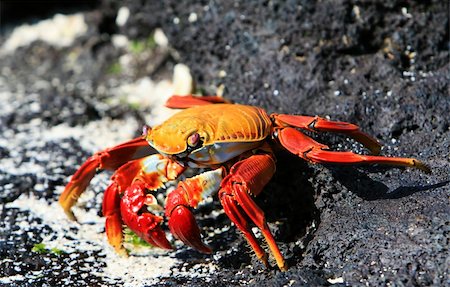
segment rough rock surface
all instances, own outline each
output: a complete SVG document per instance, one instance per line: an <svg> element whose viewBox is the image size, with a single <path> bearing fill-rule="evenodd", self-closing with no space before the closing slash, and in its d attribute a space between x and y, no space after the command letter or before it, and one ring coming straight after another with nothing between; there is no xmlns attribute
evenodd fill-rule
<svg viewBox="0 0 450 287"><path fill-rule="evenodd" d="M245 2L219 1L107 1L94 10L82 12L89 29L69 46L60 47L38 40L11 53L0 53L0 245L0 283L9 286L63 285L194 286L249 286L356 285L438 286L449 283L449 259L450 119L448 2L442 1L373 1L249 1ZM103 173L95 179L76 210L81 224L67 222L56 203L59 194L70 176L87 156L97 150L137 135L142 123L155 121L161 101L156 82L171 78L174 66L181 62L188 66L199 90L210 94L223 90L223 96L236 102L262 106L270 112L318 115L355 123L384 144L383 155L414 156L430 165L434 174L426 175L415 170L374 167L345 167L310 165L283 151L278 152L278 172L257 201L266 212L269 223L290 266L287 272L264 269L215 202L198 209L197 215L207 241L216 252L212 255L202 255L177 243L178 251L119 259L107 245L103 231L100 207L109 174ZM360 146L338 135L321 134L316 137L336 149L364 152ZM156 27L165 31L170 47L164 46L153 37ZM125 13L126 6L130 14L124 25L116 25L117 14ZM129 91L138 91L147 88L151 101L137 97ZM3 44L10 34L6 31L0 38Z"/></svg>

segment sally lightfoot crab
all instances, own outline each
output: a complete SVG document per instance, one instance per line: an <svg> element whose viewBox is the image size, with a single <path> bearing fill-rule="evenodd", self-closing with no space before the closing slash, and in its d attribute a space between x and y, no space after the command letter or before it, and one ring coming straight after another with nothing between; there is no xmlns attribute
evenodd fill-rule
<svg viewBox="0 0 450 287"><path fill-rule="evenodd" d="M379 156L381 146L376 140L359 130L358 126L344 122L330 121L319 117L279 114L268 115L263 109L252 106L231 104L218 97L172 96L167 103L167 107L184 109L155 128L145 127L143 136L97 153L86 160L73 176L61 196L59 201L68 216L75 219L71 209L98 169L115 170L111 183L105 191L102 209L106 220L106 232L109 243L120 253L126 253L123 244L123 225L127 226L140 237L152 245L167 249L173 248L162 229L164 218L156 214L163 209L170 232L182 242L203 253L210 253L211 249L202 242L200 231L192 212L205 198L217 194L226 214L242 233L259 259L268 267L268 257L253 233L251 224L259 228L280 270L287 270L287 266L267 223L263 212L252 199L259 194L275 172L275 159L271 146L278 143L292 153L312 163L357 164L383 164L418 168L426 172L431 172L428 167L417 159ZM351 152L332 151L326 146L305 135L302 130L313 132L333 132L345 134L366 146L372 155L362 155ZM205 172L179 182L177 187L167 195L165 206L158 201L155 195L167 182L177 180L189 168L206 168Z"/></svg>

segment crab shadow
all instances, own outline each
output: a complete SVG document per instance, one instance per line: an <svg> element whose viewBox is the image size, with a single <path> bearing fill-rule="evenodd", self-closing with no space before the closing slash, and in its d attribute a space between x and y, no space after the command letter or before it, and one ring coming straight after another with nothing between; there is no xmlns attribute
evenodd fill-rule
<svg viewBox="0 0 450 287"><path fill-rule="evenodd" d="M308 244L313 238L315 230L314 226L320 225L320 211L315 204L316 199L319 191L314 188L310 179L314 177L315 170L308 165L305 161L284 150L276 152L277 160L277 171L262 193L256 201L264 211L271 228L282 252L289 266L294 266L303 259L303 254Z"/></svg>
<svg viewBox="0 0 450 287"><path fill-rule="evenodd" d="M331 170L333 177L349 190L361 198L368 201L384 199L397 199L410 196L418 192L432 190L446 185L450 183L450 180L445 181L433 184L425 185L401 186L393 190L390 189L389 186L382 182L371 179L368 174L375 172L388 170L386 168L364 167L363 172L354 167L339 168L335 166L326 166Z"/></svg>

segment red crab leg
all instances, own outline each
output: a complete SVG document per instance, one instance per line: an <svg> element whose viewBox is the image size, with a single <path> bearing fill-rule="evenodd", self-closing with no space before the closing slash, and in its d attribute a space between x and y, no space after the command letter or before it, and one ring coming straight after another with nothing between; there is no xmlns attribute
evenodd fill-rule
<svg viewBox="0 0 450 287"><path fill-rule="evenodd" d="M111 219L111 225L106 227L111 229L106 231L109 237L109 231L112 239L116 242L122 239L121 228L118 227L120 222L117 218L117 214L120 214L123 221L130 229L147 242L158 247L168 249L172 248L166 237L164 232L161 227L163 217L155 215L150 211L162 211L163 209L158 203L154 195L146 191L154 191L164 186L164 183L177 178L183 173L185 167L174 161L159 154L155 154L129 163L118 170L115 175L118 178L123 177L125 182L133 178L132 183L124 192L120 202L120 213L116 198L112 197L111 201L104 203L104 210L107 215L112 210ZM132 174L126 174L129 170ZM119 180L117 186L121 185ZM138 173L134 173L137 169Z"/></svg>
<svg viewBox="0 0 450 287"><path fill-rule="evenodd" d="M103 214L106 218L105 223L105 230L109 244L113 246L117 253L124 255L128 254L123 247L123 241L122 224L123 224L120 213L120 189L118 185L113 182L106 190L104 195L103 204Z"/></svg>
<svg viewBox="0 0 450 287"><path fill-rule="evenodd" d="M203 253L211 253L211 249L202 242L201 237L200 230L192 213L190 208L196 208L201 201L206 198L217 192L223 177L223 168L217 169L203 173L179 183L178 187L168 195L165 214L168 219L169 217L168 224L169 228L174 236L189 246Z"/></svg>
<svg viewBox="0 0 450 287"><path fill-rule="evenodd" d="M275 163L271 155L267 154L261 154L252 156L238 162L230 169L230 173L226 176L222 182L219 196L225 212L233 222L242 232L259 259L268 267L267 256L257 241L253 233L248 224L248 218L260 229L276 261L279 268L283 271L287 270L287 266L275 240L267 224L263 211L256 205L251 196L256 196L259 194L275 172Z"/></svg>
<svg viewBox="0 0 450 287"><path fill-rule="evenodd" d="M333 132L345 134L351 137L362 144L370 150L373 155L378 155L381 150L381 145L377 140L370 136L360 130L358 126L347 122L330 121L323 118L318 117L302 116L294 115L276 114L270 115L275 119L275 123L280 127L288 125L297 127L311 131L318 132L316 131L325 132Z"/></svg>
<svg viewBox="0 0 450 287"><path fill-rule="evenodd" d="M399 166L412 167L420 169L427 173L431 172L428 166L416 159L410 158L388 157L378 156L362 155L351 152L329 151L326 145L319 143L302 133L293 128L287 127L278 130L278 137L282 145L291 152L306 160L317 163L351 164L367 163L368 164L381 164Z"/></svg>
<svg viewBox="0 0 450 287"><path fill-rule="evenodd" d="M71 208L76 202L79 197L84 191L95 174L98 169L114 170L125 163L131 160L142 157L155 152L148 144L144 138L139 137L111 148L109 148L95 154L87 159L76 172L72 177L70 181L65 188L59 199L59 202L70 219L76 220Z"/></svg>
<svg viewBox="0 0 450 287"><path fill-rule="evenodd" d="M180 96L174 95L169 98L166 103L166 107L179 109L183 109L192 107L196 106L213 104L218 103L230 103L230 102L218 96L192 96L194 95Z"/></svg>

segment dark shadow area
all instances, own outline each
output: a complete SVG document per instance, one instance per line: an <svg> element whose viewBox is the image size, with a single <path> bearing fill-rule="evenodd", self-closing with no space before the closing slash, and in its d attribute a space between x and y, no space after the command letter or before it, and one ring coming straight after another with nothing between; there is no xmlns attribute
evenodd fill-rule
<svg viewBox="0 0 450 287"><path fill-rule="evenodd" d="M277 163L277 170L271 181L267 185L256 201L263 211L265 212L266 218L283 254L289 266L293 266L302 260L302 255L304 250L294 243L301 240L305 248L312 239L314 230L311 229L313 221L318 227L320 220L320 213L315 204L315 191L309 180L313 176L314 170L303 160L293 155L285 150L276 151Z"/></svg>
<svg viewBox="0 0 450 287"><path fill-rule="evenodd" d="M204 254L193 249L188 247L186 247L178 250L175 255L175 258L182 260L182 261L193 265L204 262L206 258L207 258L211 255L205 254Z"/></svg>
<svg viewBox="0 0 450 287"><path fill-rule="evenodd" d="M367 174L375 171L368 168L366 174L353 167L338 168L335 166L326 166L332 171L333 177L337 180L352 192L365 200L392 199L396 199L412 195L417 192L429 190L442 187L450 183L450 180L430 185L406 186L402 186L390 192L388 186L381 182L371 179ZM379 167L375 169L379 171Z"/></svg>
<svg viewBox="0 0 450 287"><path fill-rule="evenodd" d="M385 198L392 199L396 199L411 195L417 192L424 191L426 191L434 189L448 185L450 183L450 179L446 181L429 185L408 186L403 186L399 187L391 192L389 192Z"/></svg>
<svg viewBox="0 0 450 287"><path fill-rule="evenodd" d="M216 262L221 268L228 269L240 269L243 264L251 264L252 251L238 229L237 230L225 213L221 213L216 216L212 215L213 212L223 209L216 194L213 198L214 202L211 204L203 204L193 211L194 215L199 226L202 234L203 241L213 250L212 254L204 254L185 245L178 249L174 257L186 263L190 267L200 263L203 263L207 260L213 260L212 256L215 254L220 254ZM215 233L219 230L224 230L223 232Z"/></svg>

